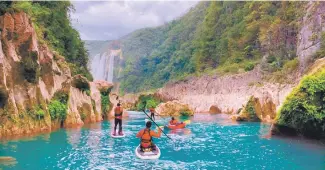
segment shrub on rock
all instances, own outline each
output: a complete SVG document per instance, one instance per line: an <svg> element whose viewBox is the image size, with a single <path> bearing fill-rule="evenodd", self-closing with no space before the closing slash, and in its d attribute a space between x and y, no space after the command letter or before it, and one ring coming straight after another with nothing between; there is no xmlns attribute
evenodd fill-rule
<svg viewBox="0 0 325 170"><path fill-rule="evenodd" d="M325 69L322 70L312 75L305 76L300 83L289 95L278 113L276 118L277 122L277 126L287 127L296 130L297 133L307 137L319 139L325 139L325 76ZM277 128L275 129L282 130Z"/></svg>

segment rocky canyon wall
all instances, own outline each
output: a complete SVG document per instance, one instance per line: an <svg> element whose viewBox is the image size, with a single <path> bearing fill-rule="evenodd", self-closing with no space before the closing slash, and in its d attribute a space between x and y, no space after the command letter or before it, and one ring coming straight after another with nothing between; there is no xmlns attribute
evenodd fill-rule
<svg viewBox="0 0 325 170"><path fill-rule="evenodd" d="M54 52L44 43L40 43L30 18L24 12L18 13L7 13L0 17L1 40L0 41L0 138L7 136L14 135L28 134L38 132L49 131L61 127L68 127L75 126L90 122L102 121L99 86L94 83L86 81L90 86L90 94L72 86L72 80L79 77L72 77L67 63L63 57ZM52 100L54 95L60 91L68 95L66 118L60 120L51 115L49 109L49 105Z"/></svg>
<svg viewBox="0 0 325 170"><path fill-rule="evenodd" d="M270 102L274 104L278 107L284 100L286 96L296 84L288 84L284 85L263 81L262 76L258 68L250 72L234 75L224 76L220 77L216 76L204 76L196 78L191 78L187 80L169 84L162 88L157 92L159 96L165 100L178 100L184 103L188 104L194 108L196 112L209 112L210 108L218 108L221 112L233 114L237 113L248 101L251 96L258 98L261 105L265 105ZM276 111L272 111L270 116L274 117Z"/></svg>

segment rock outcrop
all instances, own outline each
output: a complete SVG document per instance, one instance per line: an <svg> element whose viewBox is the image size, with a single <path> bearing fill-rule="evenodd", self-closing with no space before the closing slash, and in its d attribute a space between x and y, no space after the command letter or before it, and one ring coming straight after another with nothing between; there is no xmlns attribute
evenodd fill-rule
<svg viewBox="0 0 325 170"><path fill-rule="evenodd" d="M272 122L276 116L276 107L272 100L269 98L257 98L253 96L251 96L246 105L243 107L238 115L234 115L233 114L232 119L239 121L255 121Z"/></svg>
<svg viewBox="0 0 325 170"><path fill-rule="evenodd" d="M156 111L158 115L163 116L179 116L183 115L190 116L194 115L194 113L193 109L191 109L189 105L182 103L178 101L174 100L175 101L167 101L169 102L159 104L155 110Z"/></svg>
<svg viewBox="0 0 325 170"><path fill-rule="evenodd" d="M79 125L90 122L94 122L102 120L100 98L100 93L96 85L85 80L87 85L89 82L89 94L79 88L74 87L72 81L71 72L67 63L63 57L52 51L48 48L46 44L39 42L34 28L30 19L26 13L21 12L19 13L6 13L0 17L1 40L0 43L0 138L5 136L27 134L52 130L63 126L68 127ZM49 109L49 104L53 98L59 91L64 91L68 96L66 118L62 120L56 119L55 116L51 115Z"/></svg>
<svg viewBox="0 0 325 170"><path fill-rule="evenodd" d="M136 104L139 99L140 94L127 94L121 97L121 99L123 108L127 109L128 110L134 110L136 108Z"/></svg>
<svg viewBox="0 0 325 170"><path fill-rule="evenodd" d="M209 113L222 113L222 111L216 106L212 105L209 110Z"/></svg>

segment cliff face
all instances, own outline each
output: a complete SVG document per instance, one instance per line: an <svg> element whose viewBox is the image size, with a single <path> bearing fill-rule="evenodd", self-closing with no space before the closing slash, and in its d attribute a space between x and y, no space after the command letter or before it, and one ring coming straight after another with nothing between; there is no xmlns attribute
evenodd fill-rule
<svg viewBox="0 0 325 170"><path fill-rule="evenodd" d="M296 55L298 56L300 63L300 71L302 74L311 63L313 59L313 55L316 51L320 49L321 43L321 34L325 29L325 18L323 14L324 14L325 10L325 3L321 2L309 2L307 5L305 10L306 12L300 24L301 28L298 35L298 39L297 50Z"/></svg>
<svg viewBox="0 0 325 170"><path fill-rule="evenodd" d="M90 97L79 89L71 86L72 77L68 66L63 57L50 50L44 43L39 43L31 21L25 13L20 13L7 13L0 17L1 40L0 45L0 104L0 137L11 135L25 134L51 130L63 126L73 126L82 124L85 122L93 122L102 120L101 113L99 92L94 84L90 83L91 89ZM59 91L65 91L69 97L66 117L63 121L52 118L49 109L49 103L53 97Z"/></svg>
<svg viewBox="0 0 325 170"><path fill-rule="evenodd" d="M282 103L285 97L291 90L294 86L294 84L282 85L263 81L262 76L259 70L256 69L253 71L241 74L221 77L213 76L205 76L197 78L192 78L188 80L175 83L168 84L163 88L159 89L158 94L160 96L165 100L177 100L188 104L194 108L196 112L209 112L211 107L217 107L223 112L232 114L237 113L239 109L243 107L248 101L251 96L258 98L263 108L268 102L271 102L278 106ZM275 109L269 113L271 117L275 117Z"/></svg>

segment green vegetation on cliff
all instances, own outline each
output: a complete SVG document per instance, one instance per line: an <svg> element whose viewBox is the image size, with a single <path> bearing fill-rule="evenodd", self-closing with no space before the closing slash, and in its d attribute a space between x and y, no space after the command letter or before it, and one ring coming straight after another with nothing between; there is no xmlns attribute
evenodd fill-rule
<svg viewBox="0 0 325 170"><path fill-rule="evenodd" d="M287 98L279 112L276 119L278 125L288 127L294 129L297 133L308 137L315 138L320 138L325 139L325 69L323 69L311 75L305 76L301 81L299 85L295 88Z"/></svg>
<svg viewBox="0 0 325 170"><path fill-rule="evenodd" d="M154 108L158 106L162 101L157 97L156 97L153 95L140 95L137 102L136 103L136 110L141 111L146 108ZM145 104L147 105L144 105Z"/></svg>
<svg viewBox="0 0 325 170"><path fill-rule="evenodd" d="M6 12L24 11L30 16L33 22L33 25L38 35L39 41L46 43L61 55L65 57L68 62L71 69L72 74L82 74L90 80L92 80L92 77L87 68L88 58L88 54L84 46L84 42L80 38L79 34L71 25L69 17L69 13L73 10L72 4L68 1L57 2L53 1L17 1L13 2L0 2L0 14L4 14Z"/></svg>
<svg viewBox="0 0 325 170"><path fill-rule="evenodd" d="M57 91L54 96L50 102L48 106L48 107L50 114L52 120L56 120L57 119L61 121L62 121L66 119L68 105L68 101L69 95L65 92L61 91Z"/></svg>
<svg viewBox="0 0 325 170"><path fill-rule="evenodd" d="M101 98L101 103L102 115L104 118L105 114L106 116L109 110L111 105L109 97L110 91L111 93L112 88L107 88L109 89L102 89L100 90Z"/></svg>
<svg viewBox="0 0 325 170"><path fill-rule="evenodd" d="M161 87L169 81L182 79L191 75L197 75L208 72L217 73L235 73L253 70L257 63L261 64L264 71L272 72L281 71L286 62L295 59L295 55L298 29L298 21L302 14L304 2L200 2L196 7L191 9L186 15L165 25L155 28L151 28L139 30L125 37L121 41L121 46L125 60L122 66L124 69L119 79L122 82L120 87L122 91L131 92L145 91Z"/></svg>

